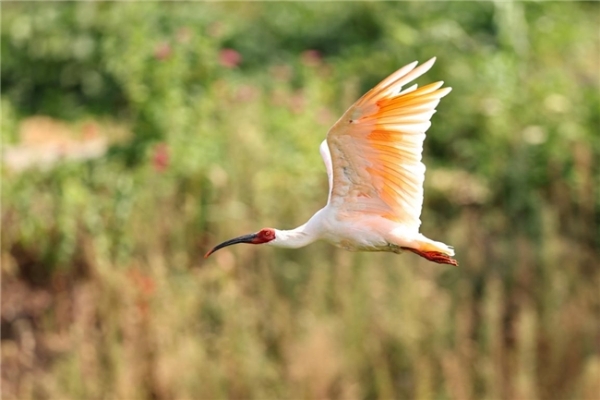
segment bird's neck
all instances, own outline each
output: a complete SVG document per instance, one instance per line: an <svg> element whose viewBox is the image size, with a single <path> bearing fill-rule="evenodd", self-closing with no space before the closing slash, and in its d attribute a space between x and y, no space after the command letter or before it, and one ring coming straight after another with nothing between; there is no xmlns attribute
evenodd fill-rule
<svg viewBox="0 0 600 400"><path fill-rule="evenodd" d="M303 247L319 239L323 230L323 221L326 217L325 209L321 209L314 214L306 223L292 230L275 230L276 234L276 239L268 243L274 246L288 248L296 248Z"/></svg>
<svg viewBox="0 0 600 400"><path fill-rule="evenodd" d="M276 239L268 244L278 247L287 248L298 248L303 247L313 242L318 239L313 233L307 226L308 224L303 225L291 230L275 230L276 234Z"/></svg>

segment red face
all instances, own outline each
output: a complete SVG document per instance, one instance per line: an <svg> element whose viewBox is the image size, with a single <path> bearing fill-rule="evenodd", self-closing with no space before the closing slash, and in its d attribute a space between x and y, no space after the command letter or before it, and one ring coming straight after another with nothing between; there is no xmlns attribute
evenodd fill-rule
<svg viewBox="0 0 600 400"><path fill-rule="evenodd" d="M261 244L269 242L275 239L275 233L274 229L270 228L262 228L256 235L256 239L251 243L256 244Z"/></svg>
<svg viewBox="0 0 600 400"><path fill-rule="evenodd" d="M244 235L224 242L216 246L205 255L205 259L211 254L216 251L220 249L231 245L240 243L261 244L269 242L275 239L275 230L271 228L262 228L259 232L252 234Z"/></svg>

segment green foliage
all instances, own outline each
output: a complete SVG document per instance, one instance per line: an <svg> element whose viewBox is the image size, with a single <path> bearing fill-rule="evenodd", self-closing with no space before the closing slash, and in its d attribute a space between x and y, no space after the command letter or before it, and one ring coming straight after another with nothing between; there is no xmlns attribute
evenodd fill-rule
<svg viewBox="0 0 600 400"><path fill-rule="evenodd" d="M130 128L130 139L113 144L106 156L90 161L61 163L51 170L2 171L2 275L9 284L24 281L30 289L48 294L53 302L40 313L3 319L10 332L2 347L5 366L16 361L18 381L2 382L6 398L524 398L590 398L596 393L600 359L597 341L600 229L600 180L599 11L597 3L433 2L267 3L165 3L76 2L72 3L2 3L1 47L1 136L4 146L18 142L20 121L41 114L76 124L88 119L116 121ZM406 255L345 253L321 243L296 251L241 246L223 250L206 262L201 255L217 241L268 226L291 228L302 223L326 202L327 181L317 148L330 125L360 95L390 73L413 60L425 61L435 55L439 61L418 84L444 80L454 91L440 103L425 144L424 157L428 167L422 232L455 246L461 268L447 269ZM27 329L34 330L37 346L33 357L23 349Z"/></svg>

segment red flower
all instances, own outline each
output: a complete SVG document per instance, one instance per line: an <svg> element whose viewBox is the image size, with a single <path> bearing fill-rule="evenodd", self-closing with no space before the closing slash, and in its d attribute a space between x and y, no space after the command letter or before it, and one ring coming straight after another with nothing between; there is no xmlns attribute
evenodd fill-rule
<svg viewBox="0 0 600 400"><path fill-rule="evenodd" d="M232 49L221 49L219 56L219 61L221 65L227 68L233 68L239 65L242 59L241 55L236 50Z"/></svg>
<svg viewBox="0 0 600 400"><path fill-rule="evenodd" d="M154 148L152 159L152 163L154 167L157 172L162 172L168 168L170 160L168 148L165 143L158 143Z"/></svg>

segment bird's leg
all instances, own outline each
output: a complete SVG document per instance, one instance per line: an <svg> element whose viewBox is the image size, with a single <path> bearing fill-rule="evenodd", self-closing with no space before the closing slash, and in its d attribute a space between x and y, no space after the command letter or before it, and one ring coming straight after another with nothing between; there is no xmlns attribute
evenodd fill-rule
<svg viewBox="0 0 600 400"><path fill-rule="evenodd" d="M402 247L402 249L410 251L430 261L442 264L449 264L454 266L458 266L458 262L453 258L441 252L433 251L422 251L412 248Z"/></svg>

